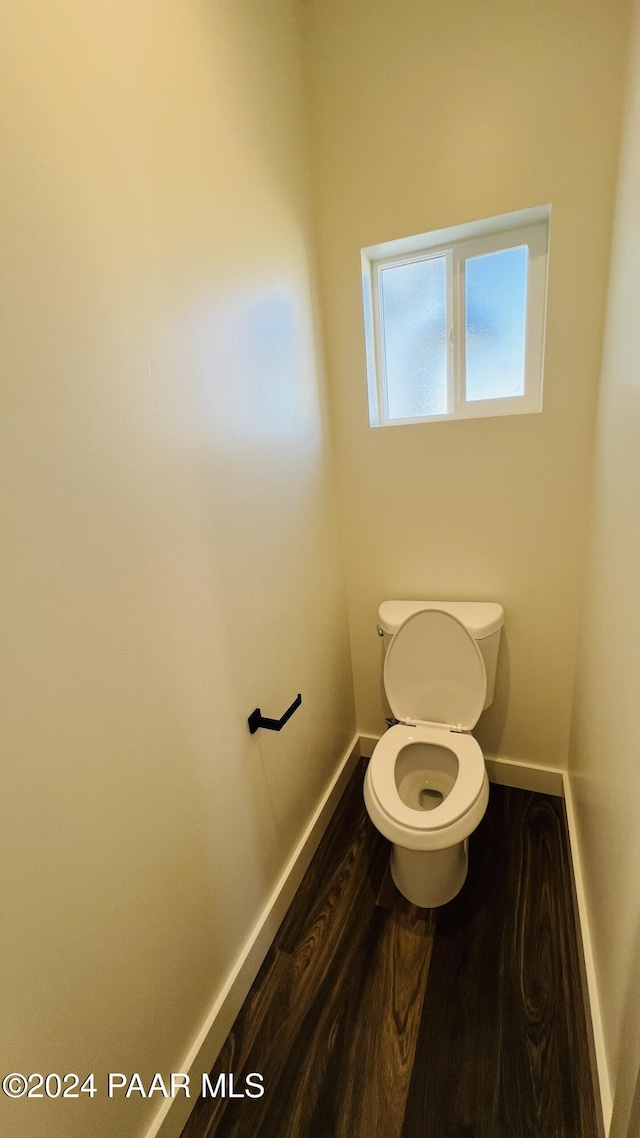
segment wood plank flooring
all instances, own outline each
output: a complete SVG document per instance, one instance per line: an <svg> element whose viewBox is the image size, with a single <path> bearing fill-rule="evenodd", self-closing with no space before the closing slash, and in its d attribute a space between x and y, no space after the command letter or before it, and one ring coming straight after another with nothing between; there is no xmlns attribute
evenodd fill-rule
<svg viewBox="0 0 640 1138"><path fill-rule="evenodd" d="M363 763L351 781L210 1076L214 1086L220 1072L233 1072L237 1089L250 1071L262 1073L266 1093L259 1099L199 1098L181 1138L526 1138L598 1138L574 916L567 835L561 799L492 785L488 813L471 840L469 877L457 899L438 910L421 910L402 899L388 876L388 845L369 822L362 802Z"/></svg>

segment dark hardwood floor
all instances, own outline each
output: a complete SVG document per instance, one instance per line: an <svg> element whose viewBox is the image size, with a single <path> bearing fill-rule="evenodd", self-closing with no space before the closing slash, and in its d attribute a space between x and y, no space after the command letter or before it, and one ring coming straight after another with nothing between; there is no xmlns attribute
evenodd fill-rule
<svg viewBox="0 0 640 1138"><path fill-rule="evenodd" d="M236 1089L250 1072L262 1073L266 1093L260 1099L199 1098L181 1138L580 1138L598 1138L574 914L567 834L561 799L492 785L488 812L471 840L469 877L457 899L438 910L421 910L402 899L388 876L388 845L369 822L362 800L363 762L351 781L211 1074L213 1085L221 1072L234 1072Z"/></svg>

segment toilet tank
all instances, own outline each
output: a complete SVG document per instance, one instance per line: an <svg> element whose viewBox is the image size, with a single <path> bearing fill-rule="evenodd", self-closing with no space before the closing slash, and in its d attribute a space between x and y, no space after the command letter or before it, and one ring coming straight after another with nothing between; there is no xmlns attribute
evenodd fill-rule
<svg viewBox="0 0 640 1138"><path fill-rule="evenodd" d="M484 660L487 679L487 692L484 706L485 710L493 701L500 634L504 621L504 610L500 604L491 602L445 601L391 601L382 602L378 611L378 634L384 638L385 652L393 635L410 616L419 611L438 609L452 614L463 624L476 642Z"/></svg>

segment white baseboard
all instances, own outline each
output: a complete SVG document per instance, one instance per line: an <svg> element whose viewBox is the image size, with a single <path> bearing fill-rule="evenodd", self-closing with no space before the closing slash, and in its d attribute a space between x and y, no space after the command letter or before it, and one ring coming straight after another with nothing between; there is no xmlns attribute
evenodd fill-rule
<svg viewBox="0 0 640 1138"><path fill-rule="evenodd" d="M564 798L564 789L563 772L558 769L501 757L492 757L485 756L485 763L490 781L495 784L553 795Z"/></svg>
<svg viewBox="0 0 640 1138"><path fill-rule="evenodd" d="M570 776L568 772L564 772L565 802L570 844L583 954L591 1024L593 1032L593 1044L605 1135L609 1134L613 1105L607 1064L601 1013L597 987L593 952L584 884Z"/></svg>
<svg viewBox="0 0 640 1138"><path fill-rule="evenodd" d="M202 1073L210 1071L221 1049L320 841L360 756L359 738L357 734L340 762L317 807L245 943L234 966L178 1070L191 1074L191 1086L199 1087ZM179 1095L174 1099L165 1099L146 1133L146 1138L178 1138L195 1104L195 1099Z"/></svg>

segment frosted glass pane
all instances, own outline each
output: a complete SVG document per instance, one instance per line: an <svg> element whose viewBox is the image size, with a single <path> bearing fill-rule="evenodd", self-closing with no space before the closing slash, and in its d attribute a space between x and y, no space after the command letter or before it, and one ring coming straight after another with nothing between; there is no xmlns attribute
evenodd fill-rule
<svg viewBox="0 0 640 1138"><path fill-rule="evenodd" d="M524 246L467 259L465 265L466 309L466 397L469 401L521 396L524 392L526 287L528 248Z"/></svg>
<svg viewBox="0 0 640 1138"><path fill-rule="evenodd" d="M402 265L392 266L382 269L380 284L389 419L399 419L447 413L447 363L445 257L437 257Z"/></svg>

